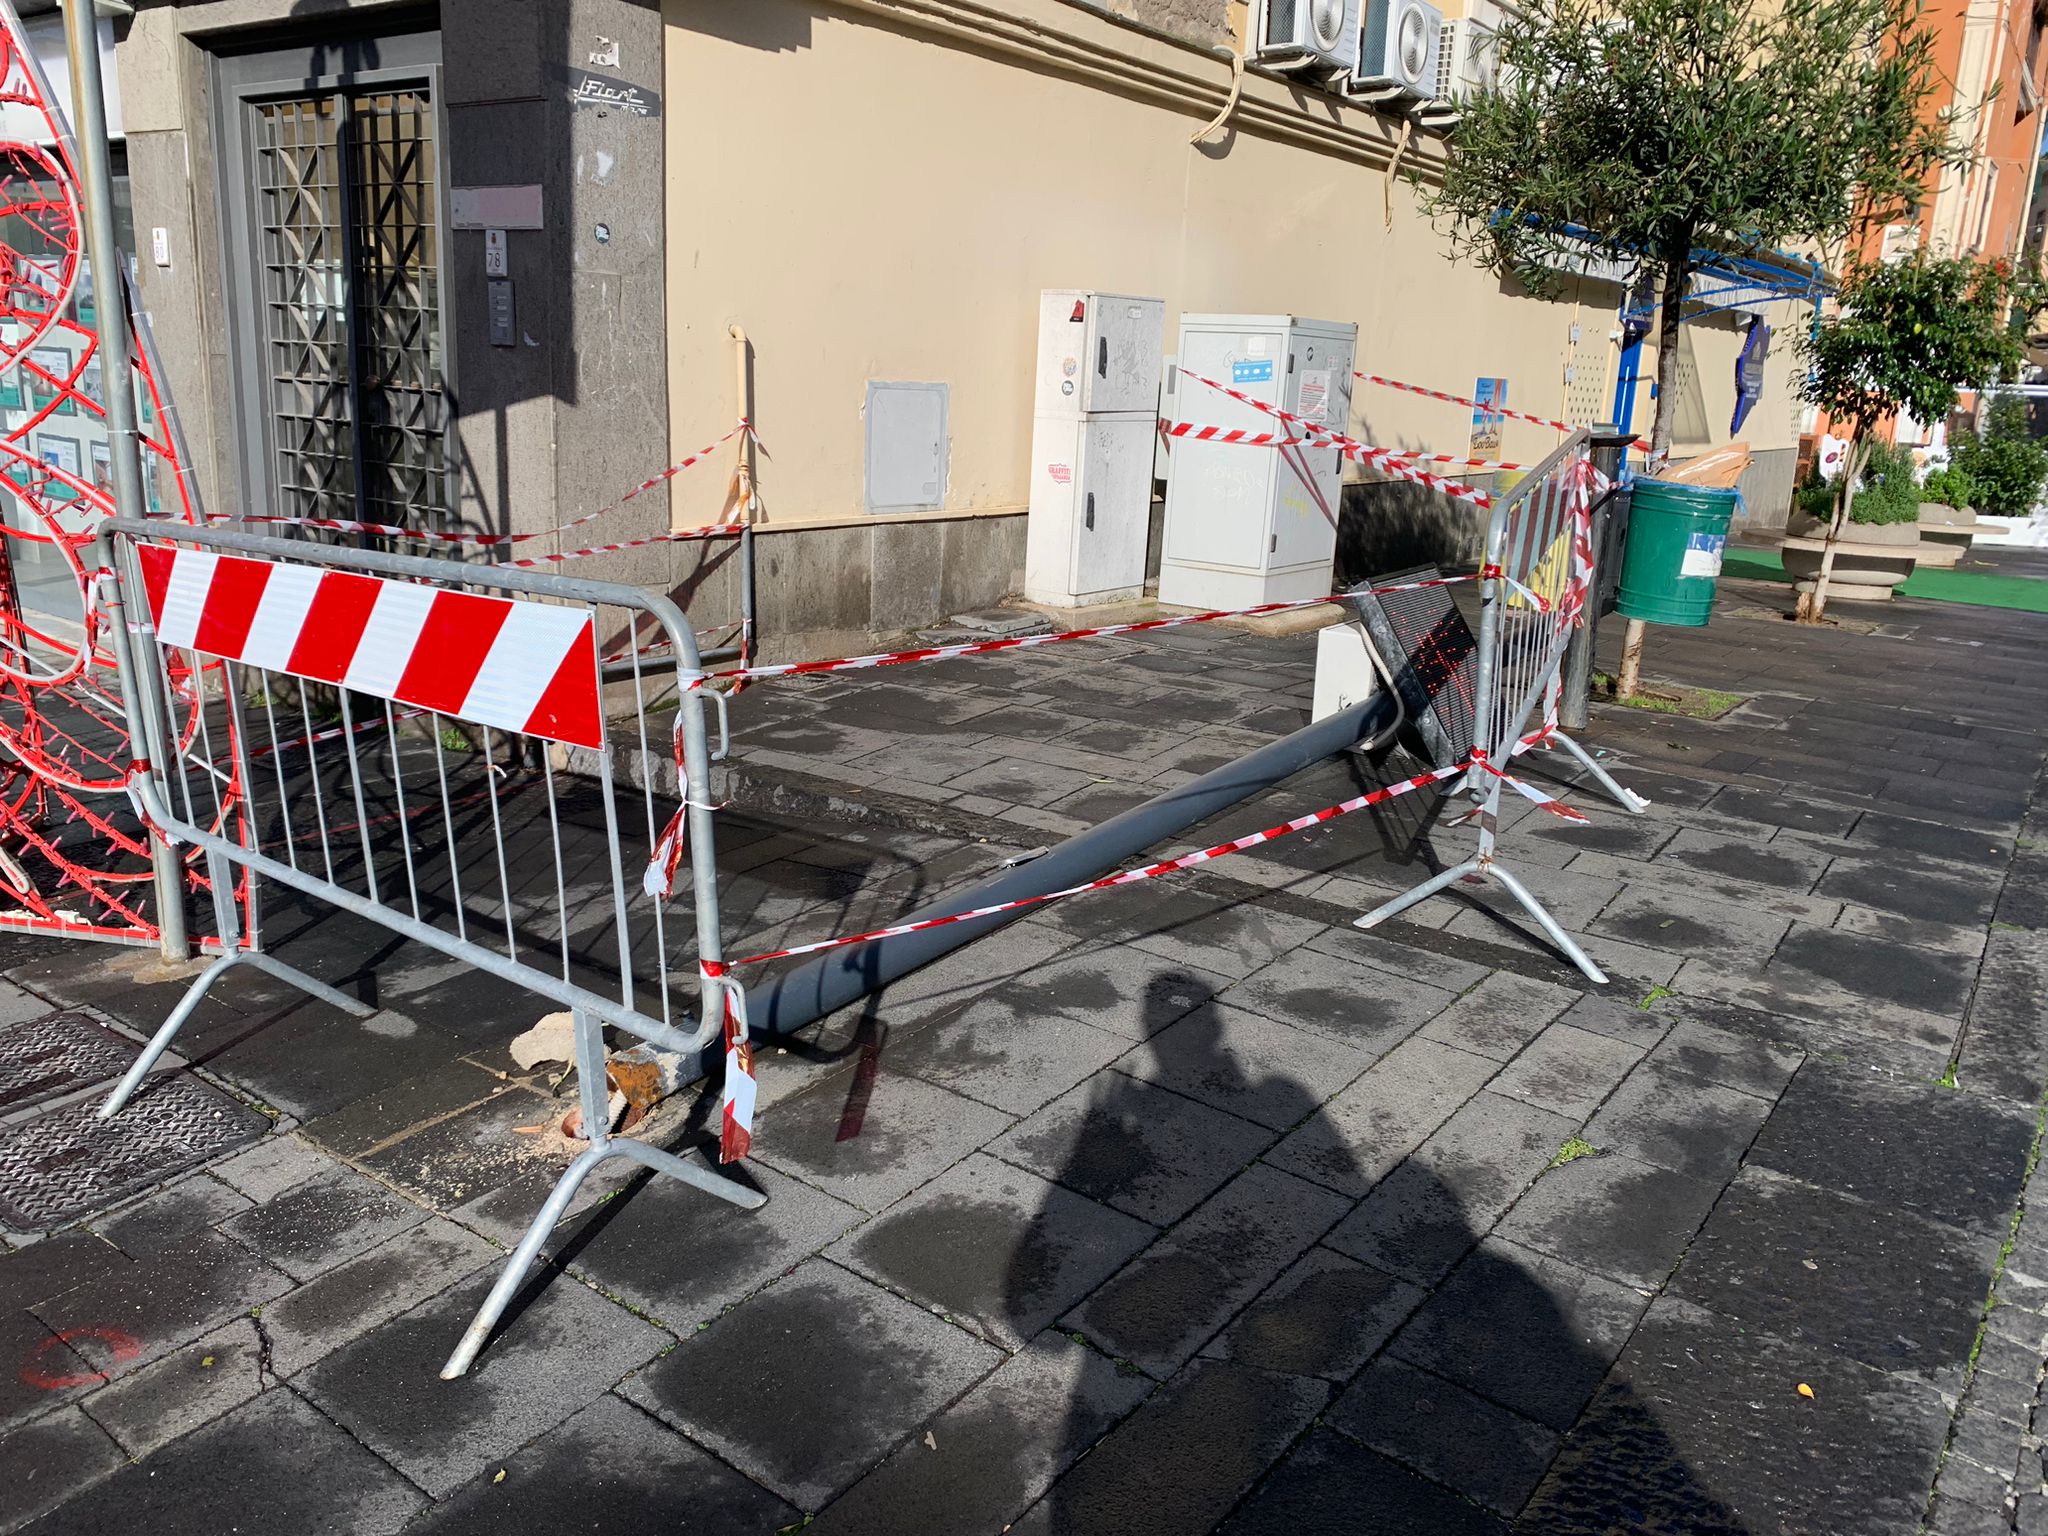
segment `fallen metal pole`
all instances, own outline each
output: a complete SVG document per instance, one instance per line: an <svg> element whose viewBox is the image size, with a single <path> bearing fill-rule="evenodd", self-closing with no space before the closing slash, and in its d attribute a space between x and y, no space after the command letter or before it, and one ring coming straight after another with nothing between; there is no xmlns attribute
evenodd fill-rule
<svg viewBox="0 0 2048 1536"><path fill-rule="evenodd" d="M1001 870L980 884L912 914L909 921L1047 893L1086 882L1132 860L1161 841L1274 786L1315 763L1390 731L1402 718L1393 695L1379 691L1359 705L1333 715L1078 834L1028 862ZM749 992L750 1027L759 1034L789 1034L1033 910L1028 908L821 954Z"/></svg>

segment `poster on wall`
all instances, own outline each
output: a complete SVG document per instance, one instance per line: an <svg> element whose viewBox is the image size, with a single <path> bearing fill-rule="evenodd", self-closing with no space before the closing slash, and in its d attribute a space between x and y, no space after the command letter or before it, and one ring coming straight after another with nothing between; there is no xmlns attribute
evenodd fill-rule
<svg viewBox="0 0 2048 1536"><path fill-rule="evenodd" d="M83 464L80 440L71 437L41 432L37 437L36 446L38 457L44 462L72 477L81 477ZM73 499L77 493L71 486L61 481L52 484L47 494L54 500Z"/></svg>
<svg viewBox="0 0 2048 1536"><path fill-rule="evenodd" d="M1474 403L1470 440L1470 453L1473 458L1498 459L1501 454L1505 417L1500 413L1507 400L1507 379L1482 377L1476 381L1473 397Z"/></svg>
<svg viewBox="0 0 2048 1536"><path fill-rule="evenodd" d="M1760 317L1753 317L1748 331L1735 363L1736 398L1730 428L1731 437L1739 432L1747 416L1760 398L1763 386L1765 361L1768 353L1771 333L1769 325Z"/></svg>

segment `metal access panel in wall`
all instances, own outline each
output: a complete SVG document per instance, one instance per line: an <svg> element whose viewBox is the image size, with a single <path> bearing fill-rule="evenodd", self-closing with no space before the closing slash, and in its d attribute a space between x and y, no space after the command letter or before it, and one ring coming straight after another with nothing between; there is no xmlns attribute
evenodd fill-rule
<svg viewBox="0 0 2048 1536"><path fill-rule="evenodd" d="M868 382L865 409L865 507L870 514L939 510L943 506L948 470L949 439L948 434L949 386L941 383L881 382Z"/></svg>

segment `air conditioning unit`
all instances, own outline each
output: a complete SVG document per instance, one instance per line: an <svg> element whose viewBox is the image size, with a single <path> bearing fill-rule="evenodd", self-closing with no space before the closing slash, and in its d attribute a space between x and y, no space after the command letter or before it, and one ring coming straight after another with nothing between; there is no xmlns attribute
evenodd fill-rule
<svg viewBox="0 0 2048 1536"><path fill-rule="evenodd" d="M1443 22L1439 54L1436 95L1441 99L1458 102L1473 93L1496 89L1500 83L1499 45L1497 29L1470 18Z"/></svg>
<svg viewBox="0 0 2048 1536"><path fill-rule="evenodd" d="M1264 0L1255 57L1260 62L1279 69L1335 73L1347 79L1358 62L1360 0Z"/></svg>
<svg viewBox="0 0 2048 1536"><path fill-rule="evenodd" d="M1358 59L1346 93L1375 103L1437 96L1443 20L1440 10L1422 0L1369 0L1359 28Z"/></svg>

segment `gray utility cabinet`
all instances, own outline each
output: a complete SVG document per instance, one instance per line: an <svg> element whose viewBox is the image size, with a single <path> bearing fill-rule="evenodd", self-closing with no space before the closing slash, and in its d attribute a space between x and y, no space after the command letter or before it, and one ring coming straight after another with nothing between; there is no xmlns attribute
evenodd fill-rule
<svg viewBox="0 0 2048 1536"><path fill-rule="evenodd" d="M1336 447L1265 447L1171 438L1159 601L1198 608L1233 608L1325 595L1330 589L1341 494L1342 458ZM1356 324L1310 320L1287 315L1189 314L1181 320L1176 367L1167 380L1168 415L1180 422L1300 437L1302 431L1186 376L1197 374L1338 432L1348 431L1356 341Z"/></svg>
<svg viewBox="0 0 2048 1536"><path fill-rule="evenodd" d="M1162 344L1163 302L1157 299L1079 290L1045 290L1040 296L1024 595L1031 601L1063 606L1107 603L1143 594Z"/></svg>

